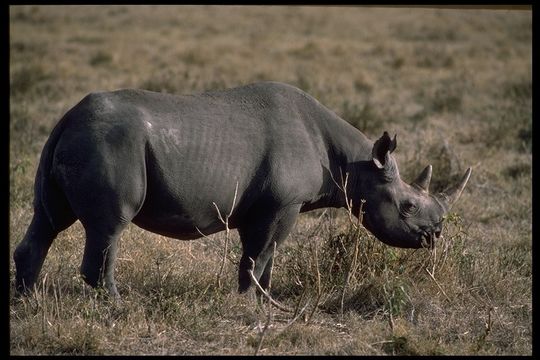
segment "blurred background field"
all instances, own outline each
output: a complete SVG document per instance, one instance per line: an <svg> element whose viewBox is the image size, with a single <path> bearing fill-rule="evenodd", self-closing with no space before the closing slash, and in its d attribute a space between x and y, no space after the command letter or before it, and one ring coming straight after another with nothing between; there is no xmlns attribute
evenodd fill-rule
<svg viewBox="0 0 540 360"><path fill-rule="evenodd" d="M278 250L273 283L274 296L291 307L307 305L305 315L291 323L292 317L277 310L261 341L267 310L236 294L236 264L240 250L237 235L232 231L231 247L220 287L215 281L225 241L224 233L189 242L174 241L130 226L121 239L117 276L123 303L112 304L84 285L78 274L85 238L80 222L60 235L52 246L40 278L40 291L24 300L10 295L10 350L12 354L252 354L258 349L258 354L532 354L532 11L507 10L286 6L10 6L10 256L23 237L32 215L33 183L41 150L52 128L63 114L90 91L137 88L180 94L232 87L260 80L282 81L302 88L374 140L386 130L398 136L396 155L402 177L409 182L428 162L433 165L432 191L441 190L472 165L474 173L447 226L445 241L436 252L393 249L379 243L366 233L352 229L345 210L303 214L284 247ZM10 262L10 280L14 280L14 263Z"/></svg>

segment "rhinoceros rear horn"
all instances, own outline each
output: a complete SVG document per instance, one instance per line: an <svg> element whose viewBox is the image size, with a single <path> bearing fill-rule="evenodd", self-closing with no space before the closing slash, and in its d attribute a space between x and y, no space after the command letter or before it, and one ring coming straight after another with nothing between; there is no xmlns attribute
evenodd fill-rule
<svg viewBox="0 0 540 360"><path fill-rule="evenodd" d="M417 178L412 184L413 186L417 187L426 192L429 192L429 185L431 180L432 172L432 165L427 165Z"/></svg>
<svg viewBox="0 0 540 360"><path fill-rule="evenodd" d="M471 168L468 168L464 175L459 183L449 188L442 193L444 202L446 206L448 211L457 200L460 196L468 181L470 177L472 170Z"/></svg>

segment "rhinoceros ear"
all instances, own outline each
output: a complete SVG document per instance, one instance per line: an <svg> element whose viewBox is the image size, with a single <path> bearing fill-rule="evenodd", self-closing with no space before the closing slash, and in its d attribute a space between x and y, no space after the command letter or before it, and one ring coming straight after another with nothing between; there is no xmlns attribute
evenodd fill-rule
<svg viewBox="0 0 540 360"><path fill-rule="evenodd" d="M379 168L382 169L387 165L389 158L389 154L393 152L397 145L396 134L393 140L389 136L388 132L385 131L381 137L375 142L372 151L372 156L374 164Z"/></svg>

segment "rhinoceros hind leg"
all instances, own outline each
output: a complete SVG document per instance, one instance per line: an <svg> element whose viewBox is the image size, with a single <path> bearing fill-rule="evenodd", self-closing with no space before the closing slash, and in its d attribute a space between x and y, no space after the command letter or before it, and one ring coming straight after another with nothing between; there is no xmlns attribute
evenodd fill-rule
<svg viewBox="0 0 540 360"><path fill-rule="evenodd" d="M239 286L238 291L242 293L246 292L250 287L252 281L248 271L252 266L250 258L255 261L254 275L263 289L267 289L270 281L270 271L273 260L274 242L278 245L285 240L292 228L297 218L300 209L300 205L293 205L274 211L268 211L268 207L264 206L266 211L256 211L246 220L245 224L238 228L243 247L243 254L240 261L239 270Z"/></svg>
<svg viewBox="0 0 540 360"><path fill-rule="evenodd" d="M94 288L104 286L110 295L114 298L119 298L119 295L114 278L114 269L118 244L118 240L122 231L128 223L122 222L112 226L108 226L103 229L99 227L91 226L85 226L86 234L86 241L83 258L80 271L85 282Z"/></svg>
<svg viewBox="0 0 540 360"><path fill-rule="evenodd" d="M145 197L145 183L144 176L139 174L140 169L132 162L123 161L112 154L108 157L104 155L92 153L90 148L87 163L83 158L79 166L68 170L81 174L78 176L66 177L69 171L64 171L64 176L61 180L67 192L70 196L70 205L85 229L86 240L80 272L86 283L93 287L99 287L104 286L112 297L119 298L114 276L114 269L118 240L122 232L136 215L141 207Z"/></svg>
<svg viewBox="0 0 540 360"><path fill-rule="evenodd" d="M15 249L13 256L16 268L16 290L20 293L26 293L32 290L38 277L49 249L59 232L70 226L76 219L72 214L61 216L54 214L59 222L60 229L54 229L40 203L38 202L34 209L34 214L30 225L27 230L22 242Z"/></svg>
<svg viewBox="0 0 540 360"><path fill-rule="evenodd" d="M32 290L39 274L50 246L58 233L52 229L47 219L39 214L35 214L22 242L17 247L13 255L16 267L16 290L21 293Z"/></svg>

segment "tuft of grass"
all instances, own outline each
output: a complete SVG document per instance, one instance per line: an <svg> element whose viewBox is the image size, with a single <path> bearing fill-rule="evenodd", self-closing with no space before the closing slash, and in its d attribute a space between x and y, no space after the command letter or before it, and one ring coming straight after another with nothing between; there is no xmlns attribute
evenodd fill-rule
<svg viewBox="0 0 540 360"><path fill-rule="evenodd" d="M300 59L308 60L321 55L321 51L317 44L313 42L309 41L308 42L304 44L304 45L297 48L295 48L289 51L289 54Z"/></svg>
<svg viewBox="0 0 540 360"><path fill-rule="evenodd" d="M384 121L376 111L368 98L363 105L359 105L346 100L342 103L341 111L339 113L340 117L346 120L361 131L367 134L377 134L381 132L385 125Z"/></svg>
<svg viewBox="0 0 540 360"><path fill-rule="evenodd" d="M99 51L93 55L92 56L89 61L90 66L100 66L105 65L111 63L113 59L111 55L108 53L103 51Z"/></svg>
<svg viewBox="0 0 540 360"><path fill-rule="evenodd" d="M512 81L504 84L503 89L503 94L504 96L516 101L526 101L532 98L532 83L529 78L526 80L516 81Z"/></svg>
<svg viewBox="0 0 540 360"><path fill-rule="evenodd" d="M10 92L11 96L20 96L25 95L35 88L38 83L48 79L49 76L41 64L30 64L21 67L14 72L11 77L10 86Z"/></svg>
<svg viewBox="0 0 540 360"><path fill-rule="evenodd" d="M180 58L186 65L195 66L204 66L208 61L206 57L200 51L193 49L195 50L190 50L184 53Z"/></svg>
<svg viewBox="0 0 540 360"><path fill-rule="evenodd" d="M417 47L415 50L417 60L416 61L416 66L423 68L452 68L454 65L454 59L451 53L448 52L443 45L435 46L427 46Z"/></svg>
<svg viewBox="0 0 540 360"><path fill-rule="evenodd" d="M440 42L447 43L462 40L463 36L461 33L456 32L456 29L448 27L443 24L432 23L428 24L415 24L408 23L406 24L399 24L394 27L395 35L399 38L407 41L422 42Z"/></svg>
<svg viewBox="0 0 540 360"><path fill-rule="evenodd" d="M408 355L421 355L411 345L407 337L403 336L392 336L391 338L383 343L383 349L386 354L391 355L405 356Z"/></svg>
<svg viewBox="0 0 540 360"><path fill-rule="evenodd" d="M436 87L427 89L421 89L418 93L419 100L424 103L424 106L431 111L437 113L448 113L446 112L455 113L460 112L462 108L464 92L461 84L457 83L447 78L445 81L441 81Z"/></svg>
<svg viewBox="0 0 540 360"><path fill-rule="evenodd" d="M99 45L104 43L105 41L106 40L101 37L96 36L80 35L76 35L71 37L66 41L82 45Z"/></svg>
<svg viewBox="0 0 540 360"><path fill-rule="evenodd" d="M160 78L151 78L141 83L140 87L147 90L152 91L158 92L173 93L178 93L178 86L174 80L166 77L164 78L158 77Z"/></svg>
<svg viewBox="0 0 540 360"><path fill-rule="evenodd" d="M530 177L531 173L531 168L530 164L524 163L517 163L515 164L511 164L506 167L503 171L503 175L510 178L515 179L519 177L525 176L526 177Z"/></svg>

